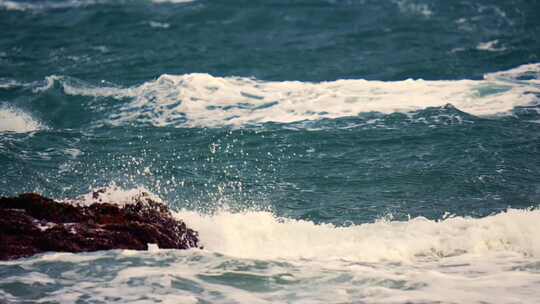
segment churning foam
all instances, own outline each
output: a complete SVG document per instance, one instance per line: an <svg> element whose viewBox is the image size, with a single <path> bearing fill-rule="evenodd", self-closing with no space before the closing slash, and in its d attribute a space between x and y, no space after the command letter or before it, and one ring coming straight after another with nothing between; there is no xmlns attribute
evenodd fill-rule
<svg viewBox="0 0 540 304"><path fill-rule="evenodd" d="M337 227L330 224L315 224L308 221L279 218L268 212L221 213L214 215L205 215L186 211L177 213L178 218L182 219L192 228L199 231L202 243L205 249L238 258L261 259L318 259L345 260L361 262L412 262L419 258L426 259L437 259L462 255L487 255L498 252L508 252L521 254L530 257L540 257L540 236L537 232L540 228L540 210L519 210L511 209L502 213L482 218L455 217L437 221L419 217L406 221L383 221L346 227Z"/></svg>
<svg viewBox="0 0 540 304"><path fill-rule="evenodd" d="M106 302L112 299L122 302L196 303L200 302L221 303L374 303L538 303L540 296L538 292L540 262L540 209L521 210L511 209L502 213L481 218L453 217L438 221L417 218L406 221L380 221L373 223L344 227L276 217L268 212L218 213L212 216L189 211L182 211L174 214L192 228L198 231L205 249L171 250L154 248L148 251L121 250L80 254L52 253L14 261L0 262L0 267L7 266L0 282L0 299L16 302L26 299L18 291L21 287L34 288L44 302L75 302L82 299L93 302ZM107 190L116 199L128 200L142 190L138 189L124 190L110 186ZM58 266L61 271L50 272Z"/></svg>
<svg viewBox="0 0 540 304"><path fill-rule="evenodd" d="M0 106L0 132L10 132L23 133L27 132L38 131L44 127L40 123L27 113L21 110L12 107L6 106Z"/></svg>
<svg viewBox="0 0 540 304"><path fill-rule="evenodd" d="M204 127L239 126L269 122L284 123L351 116L369 112L391 113L398 112L411 112L431 107L439 107L450 104L462 111L479 116L487 116L510 113L515 107L537 105L539 100L540 88L540 64L529 64L512 70L485 75L485 80L430 81L418 80L390 81L344 80L316 83L293 81L272 82L240 77L216 77L206 74L162 75L158 79L129 88L91 86L66 77L52 76L47 82L60 82L66 94L98 97L105 97L129 100L120 109L111 114L107 122L114 125L129 123L140 123L161 126ZM526 80L517 80L523 75L533 76Z"/></svg>
<svg viewBox="0 0 540 304"><path fill-rule="evenodd" d="M342 227L331 224L317 224L310 221L278 217L268 211L249 211L239 212L221 211L214 214L205 214L193 211L185 211L173 212L176 217L198 232L205 250L237 258L258 259L284 259L337 260L357 262L396 262L409 263L418 260L435 260L465 255L475 257L500 253L515 254L529 258L540 259L540 208L528 209L511 209L497 214L479 218L453 216L440 220L430 220L423 217L418 217L405 221L379 220L375 222ZM124 189L113 184L100 190L100 202L127 204L138 200L142 197L163 203L158 196L143 187ZM97 203L92 191L72 201L84 204Z"/></svg>

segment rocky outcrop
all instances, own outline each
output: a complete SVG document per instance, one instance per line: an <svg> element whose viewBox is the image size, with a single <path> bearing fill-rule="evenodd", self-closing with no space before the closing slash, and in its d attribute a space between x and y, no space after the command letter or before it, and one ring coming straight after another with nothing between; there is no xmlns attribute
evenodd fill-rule
<svg viewBox="0 0 540 304"><path fill-rule="evenodd" d="M117 205L109 203L94 203L87 206L54 201L37 194L29 193L9 198L0 198L0 260L7 260L30 256L39 253L52 251L63 252L78 252L119 249L148 250L148 244L157 244L158 248L179 249L185 249L199 247L198 233L187 227L182 221L174 219L167 207L163 204L155 201L143 193L132 200L131 204ZM101 191L92 194L98 202Z"/></svg>

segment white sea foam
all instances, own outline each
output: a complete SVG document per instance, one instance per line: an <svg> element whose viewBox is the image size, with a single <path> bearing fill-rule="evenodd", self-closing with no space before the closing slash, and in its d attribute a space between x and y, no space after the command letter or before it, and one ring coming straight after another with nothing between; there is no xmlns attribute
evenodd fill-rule
<svg viewBox="0 0 540 304"><path fill-rule="evenodd" d="M55 84L56 83L61 81L65 78L64 77L56 75L50 75L45 78L45 82L44 83L33 88L33 91L34 93L38 93L46 91L52 89Z"/></svg>
<svg viewBox="0 0 540 304"><path fill-rule="evenodd" d="M170 25L169 23L154 21L149 21L148 23L150 27L155 28L167 29L171 26Z"/></svg>
<svg viewBox="0 0 540 304"><path fill-rule="evenodd" d="M476 47L477 50L487 51L494 52L499 52L504 51L507 49L504 47L498 45L500 45L498 40L492 40L494 41L483 42L478 44Z"/></svg>
<svg viewBox="0 0 540 304"><path fill-rule="evenodd" d="M20 1L10 0L0 0L0 9L11 11L18 11L22 12L29 11L39 11L55 9L63 9L85 7L100 4L114 3L117 1L109 0L58 0L40 1L24 0ZM157 4L169 3L174 4L180 4L193 2L196 0L149 0L149 2Z"/></svg>
<svg viewBox="0 0 540 304"><path fill-rule="evenodd" d="M63 200L63 201L81 205L90 205L96 203L104 203L113 204L121 206L141 201L143 202L149 200L160 203L164 202L156 195L144 187L140 187L129 189L125 189L114 184L108 186L97 190L93 190L75 199Z"/></svg>
<svg viewBox="0 0 540 304"><path fill-rule="evenodd" d="M141 85L127 88L99 86L93 86L59 76L51 76L47 78L47 84L37 90L45 90L50 88L57 82L61 82L65 94L99 97L106 97L130 100L119 109L115 110L106 122L115 125L130 123L141 123L162 126L202 127L239 126L270 122L285 123L352 116L368 112L390 113L399 112L408 113L431 107L440 107L450 103L460 110L476 116L509 115L516 106L538 105L540 91L538 71L540 64L529 64L511 70L486 75L485 80L457 80L433 81L417 80L391 81L343 80L315 83L295 81L272 82L240 77L215 77L207 74L165 75ZM521 75L535 73L534 79L517 82L494 76L505 74L517 78Z"/></svg>
<svg viewBox="0 0 540 304"><path fill-rule="evenodd" d="M319 262L306 260L272 262L230 258L199 251L176 251L160 250L152 253L135 252L105 256L101 253L85 254L89 261L73 259L78 255L66 254L62 256L53 253L54 259L47 259L48 255L36 259L15 262L28 270L26 274L0 278L0 284L6 285L5 298L15 301L20 300L10 294L12 284L17 284L36 289L46 284L57 289L44 293L41 300L45 302L76 302L81 299L92 302L106 302L114 298L116 302L133 303L321 303L535 303L540 299L538 292L538 274L534 274L534 262L532 271L527 270L531 263L520 263L512 256L484 257L471 258L466 262L451 257L445 263L385 264L350 263L343 261L331 261ZM63 272L44 271L39 268L54 269L56 262L65 267L66 262L71 269Z"/></svg>
<svg viewBox="0 0 540 304"><path fill-rule="evenodd" d="M27 6L23 3L18 2L16 1L4 0L0 0L0 8L2 8L8 10L19 11L23 11L27 9Z"/></svg>
<svg viewBox="0 0 540 304"><path fill-rule="evenodd" d="M435 259L463 255L488 255L496 252L517 253L524 256L540 258L540 234L536 233L540 227L540 210L509 210L499 214L478 219L472 218L454 217L439 221L417 218L406 221L384 221L347 227L338 227L328 224L318 225L308 221L277 218L268 212L221 213L214 215L204 215L193 212L182 211L176 215L200 233L200 237L206 249L238 258L263 259L333 259L363 262L377 262L386 261L410 263L418 259Z"/></svg>
<svg viewBox="0 0 540 304"><path fill-rule="evenodd" d="M394 0L394 1L398 6L399 10L403 13L419 15L426 17L430 17L433 13L433 12L428 5L417 0Z"/></svg>
<svg viewBox="0 0 540 304"><path fill-rule="evenodd" d="M149 251L122 250L79 254L53 253L17 261L0 262L0 267L17 265L23 271L0 276L1 296L14 302L24 299L11 287L15 284L31 287L39 294L42 286L52 287L41 295L41 300L47 302L73 302L80 300L95 302L119 301L128 302L196 303L200 302L223 303L453 303L533 303L539 302L540 237L537 232L540 227L540 209L519 210L511 210L482 218L451 217L438 221L417 218L406 221L385 221L344 227L276 217L268 212L218 213L210 216L188 211L174 213L191 227L199 231L205 250L193 249L186 251L160 249L150 244ZM132 198L132 190L117 191L117 199Z"/></svg>
<svg viewBox="0 0 540 304"><path fill-rule="evenodd" d="M509 70L490 73L484 75L484 79L491 82L495 81L501 81L513 83L518 82L533 86L533 92L537 93L540 83L540 64L527 64ZM522 78L525 78L525 81L521 81Z"/></svg>
<svg viewBox="0 0 540 304"><path fill-rule="evenodd" d="M4 0L0 0L0 9L3 9L13 11L38 11L52 9L62 9L80 7L84 7L97 4L107 2L104 0L73 0L51 1L22 1Z"/></svg>
<svg viewBox="0 0 540 304"><path fill-rule="evenodd" d="M74 159L75 159L80 156L82 152L79 149L75 148L67 148L63 150L64 153Z"/></svg>
<svg viewBox="0 0 540 304"><path fill-rule="evenodd" d="M384 219L371 223L342 227L329 224L316 224L310 221L292 219L277 217L269 211L249 211L239 212L221 211L214 214L203 214L199 212L185 210L174 213L175 217L184 221L192 228L198 231L205 250L237 258L260 259L280 259L343 260L359 262L391 262L410 263L420 260L437 260L465 255L476 256L499 254L514 254L524 257L540 259L540 234L536 233L540 228L540 209L514 209L481 218L451 216L441 220L431 220L421 217L413 218L406 221L396 221ZM127 189L112 185L101 190L97 199L93 191L74 200L86 204L91 204L98 201L119 204L128 204L144 197L163 203L158 196L143 187Z"/></svg>
<svg viewBox="0 0 540 304"><path fill-rule="evenodd" d="M39 121L35 119L29 114L19 109L9 106L0 106L0 132L8 132L23 133L37 131L45 128Z"/></svg>
<svg viewBox="0 0 540 304"><path fill-rule="evenodd" d="M10 79L6 79L0 78L0 90L5 89L3 90L7 90L20 87L20 86L24 86L22 84L14 80Z"/></svg>

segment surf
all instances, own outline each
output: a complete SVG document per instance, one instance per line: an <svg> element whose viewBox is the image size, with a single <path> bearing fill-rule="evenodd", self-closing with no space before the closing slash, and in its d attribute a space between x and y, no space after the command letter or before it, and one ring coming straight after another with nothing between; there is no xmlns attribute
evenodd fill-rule
<svg viewBox="0 0 540 304"><path fill-rule="evenodd" d="M412 113L433 107L443 107L449 104L461 111L477 117L495 117L512 115L515 108L535 107L539 104L540 84L540 63L535 63L500 72L486 74L482 80L424 80L380 81L357 79L347 79L315 83L295 81L264 81L252 78L238 77L217 77L202 73L179 75L164 74L154 80L130 87L93 85L71 77L54 75L47 78L43 85L33 88L36 93L47 91L58 85L66 95L91 97L97 99L111 99L121 103L100 123L112 125L140 124L161 127L165 126L182 127L241 127L271 123L281 124L356 116L367 113Z"/></svg>

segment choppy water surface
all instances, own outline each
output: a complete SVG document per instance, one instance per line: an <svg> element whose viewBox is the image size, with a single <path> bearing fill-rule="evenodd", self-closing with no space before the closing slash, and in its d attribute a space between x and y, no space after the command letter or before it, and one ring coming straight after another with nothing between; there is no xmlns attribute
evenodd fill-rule
<svg viewBox="0 0 540 304"><path fill-rule="evenodd" d="M113 251L81 254L53 253L0 264L0 303L534 303L540 302L540 210L540 4L536 1L426 1L422 0L348 1L128 1L0 1L0 196L33 191L59 199L82 198L93 189L105 187L109 196L125 201L141 190L158 195L181 218L200 233L205 250L174 251L154 249L147 252Z"/></svg>

